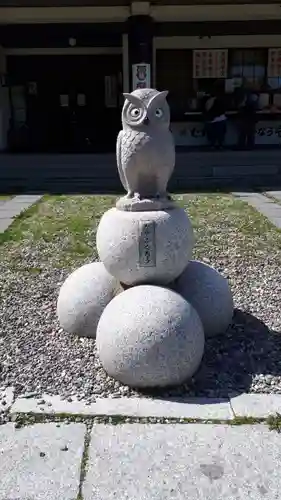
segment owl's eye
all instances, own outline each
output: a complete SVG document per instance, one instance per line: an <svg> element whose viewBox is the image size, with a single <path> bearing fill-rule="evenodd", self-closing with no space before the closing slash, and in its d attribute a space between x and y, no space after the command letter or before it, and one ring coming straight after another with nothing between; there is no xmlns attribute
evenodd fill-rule
<svg viewBox="0 0 281 500"><path fill-rule="evenodd" d="M163 115L163 110L161 108L157 108L155 111L155 115L157 118L161 118Z"/></svg>
<svg viewBox="0 0 281 500"><path fill-rule="evenodd" d="M133 107L130 111L130 115L134 118L138 118L140 116L141 112L141 110L139 108L135 107Z"/></svg>

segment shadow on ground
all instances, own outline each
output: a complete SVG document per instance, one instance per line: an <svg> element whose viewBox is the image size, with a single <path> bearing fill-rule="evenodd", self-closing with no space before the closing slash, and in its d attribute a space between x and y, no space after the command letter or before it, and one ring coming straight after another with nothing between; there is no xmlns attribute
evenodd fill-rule
<svg viewBox="0 0 281 500"><path fill-rule="evenodd" d="M277 383L272 384L273 377L280 377L281 383L281 333L271 330L260 320L249 313L237 309L234 314L233 321L225 335L206 340L205 353L201 366L191 383L175 388L163 390L145 391L144 394L163 399L171 399L183 402L185 398L197 396L216 398L218 403L224 398L247 392L274 392ZM263 378L262 385L259 384L259 375Z"/></svg>

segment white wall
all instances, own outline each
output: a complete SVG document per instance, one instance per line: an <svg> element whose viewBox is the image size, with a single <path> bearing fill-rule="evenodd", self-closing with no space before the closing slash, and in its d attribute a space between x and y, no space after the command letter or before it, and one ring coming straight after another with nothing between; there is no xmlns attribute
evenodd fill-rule
<svg viewBox="0 0 281 500"><path fill-rule="evenodd" d="M218 1L214 0L212 5L199 5L194 1L194 5L151 5L150 13L155 20L159 22L172 21L187 21L191 22L210 21L223 21L256 20L267 20L280 19L281 11L279 4L264 3L246 4L237 3L229 4L225 4L218 5Z"/></svg>
<svg viewBox="0 0 281 500"><path fill-rule="evenodd" d="M230 48L268 48L281 47L281 34L270 34L266 35L233 35L205 37L201 38L198 36L185 36L163 37L156 37L154 42L156 50L159 49L201 49Z"/></svg>
<svg viewBox="0 0 281 500"><path fill-rule="evenodd" d="M70 7L1 7L1 23L52 23L57 22L61 23L84 22L123 22L132 14L150 14L157 22L174 21L188 21L192 22L196 21L249 20L263 20L280 19L280 4L264 3L249 4L245 3L221 4L214 0L213 4L203 5L199 5L194 2L194 5L157 5L144 1L133 1L131 6L127 5L110 7L111 6L97 7L92 6Z"/></svg>

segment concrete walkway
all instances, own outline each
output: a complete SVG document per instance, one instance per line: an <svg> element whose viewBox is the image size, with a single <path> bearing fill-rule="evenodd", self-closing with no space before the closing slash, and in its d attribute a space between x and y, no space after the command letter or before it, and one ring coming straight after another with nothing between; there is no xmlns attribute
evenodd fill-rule
<svg viewBox="0 0 281 500"><path fill-rule="evenodd" d="M38 423L17 429L12 422L0 427L1 456L0 473L0 500L7 500L159 500L181 500L185 499L200 500L268 500L280 499L281 480L280 435L261 424L232 427L224 424L155 424L133 423L116 425L98 424L88 427L83 423Z"/></svg>
<svg viewBox="0 0 281 500"><path fill-rule="evenodd" d="M281 229L281 191L273 191L271 192L267 192L268 196L259 193L249 192L233 192L234 196L238 197L252 206L259 212L263 215L268 218L271 223L275 225L279 229ZM276 198L276 201L273 199Z"/></svg>
<svg viewBox="0 0 281 500"><path fill-rule="evenodd" d="M266 193L267 195L268 196L276 200L278 203L281 202L281 191L270 191Z"/></svg>
<svg viewBox="0 0 281 500"><path fill-rule="evenodd" d="M185 499L200 500L268 500L280 499L281 477L280 473L281 461L280 449L281 436L277 431L268 429L267 421L257 421L281 410L281 395L244 394L224 401L196 399L177 401L162 401L140 398L102 399L91 405L78 401L62 401L59 397L47 396L33 398L28 395L14 400L13 388L0 392L0 401L5 403L0 410L11 421L0 426L0 500L126 500L181 500ZM250 416L257 420L248 421L236 420Z"/></svg>
<svg viewBox="0 0 281 500"><path fill-rule="evenodd" d="M0 234L5 232L10 226L13 222L16 217L17 217L23 212L29 208L35 203L39 201L42 195L20 195L12 198L6 201L2 201L0 205Z"/></svg>
<svg viewBox="0 0 281 500"><path fill-rule="evenodd" d="M88 431L84 423L59 424L51 423L39 423L16 430L11 422L0 428L1 456L0 500L81 500L171 500L191 499L196 500L268 500L280 499L281 477L280 472L280 435L270 431L263 425L230 427L226 425L194 424L181 425L177 424L123 424L115 426L108 424L96 424Z"/></svg>

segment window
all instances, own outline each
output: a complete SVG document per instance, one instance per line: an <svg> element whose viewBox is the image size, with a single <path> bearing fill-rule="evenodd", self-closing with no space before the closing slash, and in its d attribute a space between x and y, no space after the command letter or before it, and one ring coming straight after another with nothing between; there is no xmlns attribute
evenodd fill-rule
<svg viewBox="0 0 281 500"><path fill-rule="evenodd" d="M281 77L269 77L267 81L268 81L268 86L269 84L270 89L275 90L280 90L281 88Z"/></svg>
<svg viewBox="0 0 281 500"><path fill-rule="evenodd" d="M11 89L11 102L13 115L14 123L16 127L20 127L24 125L26 122L26 102L25 87L23 86L12 86Z"/></svg>
<svg viewBox="0 0 281 500"><path fill-rule="evenodd" d="M243 49L241 50L233 50L230 56L230 77L233 78L237 77L240 78L244 78L247 84L254 87L257 90L261 90L265 82L266 75L267 61L267 51L262 49Z"/></svg>
<svg viewBox="0 0 281 500"><path fill-rule="evenodd" d="M188 109L188 100L193 93L192 88L193 81L192 76L192 51L184 49L161 49L156 51L156 64L157 88L164 90L169 90L168 101L171 107L173 113L178 111L180 112Z"/></svg>

